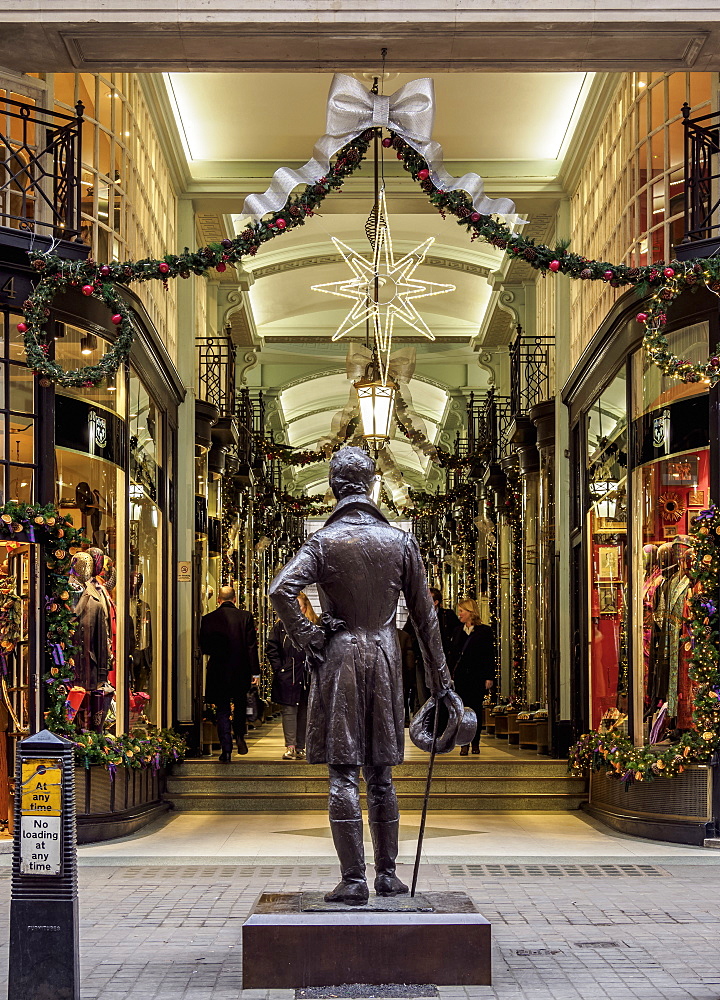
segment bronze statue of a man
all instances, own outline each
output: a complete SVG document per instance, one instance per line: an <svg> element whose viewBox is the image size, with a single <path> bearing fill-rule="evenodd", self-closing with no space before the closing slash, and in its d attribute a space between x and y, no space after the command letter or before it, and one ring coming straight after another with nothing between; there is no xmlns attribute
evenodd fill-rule
<svg viewBox="0 0 720 1000"><path fill-rule="evenodd" d="M340 862L342 881L325 897L326 901L362 904L368 900L359 791L359 771L362 766L367 788L369 818L374 852L376 894L390 896L409 891L395 874L399 819L391 767L404 761L404 710L401 660L396 630L396 609L402 591L423 652L428 686L434 695L443 695L451 685L437 620L415 536L391 525L369 497L376 466L368 454L356 447L343 447L330 461L330 485L338 502L323 527L307 539L295 557L277 574L270 587L271 602L292 640L307 652L312 666L306 744L307 762L329 764L329 811L332 836ZM316 582L323 612L320 626L312 624L300 611L296 595Z"/></svg>

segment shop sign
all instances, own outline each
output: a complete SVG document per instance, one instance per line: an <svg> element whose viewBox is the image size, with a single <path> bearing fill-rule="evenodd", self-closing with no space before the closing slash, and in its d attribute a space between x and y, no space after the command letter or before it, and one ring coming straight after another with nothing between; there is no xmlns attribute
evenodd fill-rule
<svg viewBox="0 0 720 1000"><path fill-rule="evenodd" d="M670 428L670 412L667 408L661 415L654 418L653 425L653 446L656 448L664 448L669 444Z"/></svg>
<svg viewBox="0 0 720 1000"><path fill-rule="evenodd" d="M57 392L56 397L56 416L55 443L57 447L63 447L110 461L122 468L125 464L125 449L126 431L124 421L116 414L97 405Z"/></svg>
<svg viewBox="0 0 720 1000"><path fill-rule="evenodd" d="M667 456L696 450L708 446L710 421L709 398L707 392L693 397L676 400L668 406L651 412L634 420L631 426L630 446L633 467ZM688 470L668 470L668 478L662 485L696 485L693 474L694 470L690 470L690 475L685 474Z"/></svg>
<svg viewBox="0 0 720 1000"><path fill-rule="evenodd" d="M24 875L39 875L44 876L61 874L61 818L62 760L55 758L43 759L34 758L21 760L21 788L20 873Z"/></svg>

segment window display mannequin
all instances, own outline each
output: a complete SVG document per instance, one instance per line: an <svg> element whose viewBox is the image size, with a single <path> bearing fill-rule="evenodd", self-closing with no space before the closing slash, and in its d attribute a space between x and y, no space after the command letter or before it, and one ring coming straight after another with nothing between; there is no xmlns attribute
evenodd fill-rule
<svg viewBox="0 0 720 1000"><path fill-rule="evenodd" d="M108 556L104 556L102 573L100 579L101 591L106 598L109 609L110 642L112 655L112 665L108 675L108 681L114 688L116 684L117 644L117 610L115 598L116 572L114 561Z"/></svg>
<svg viewBox="0 0 720 1000"><path fill-rule="evenodd" d="M679 691L689 686L686 661L682 647L687 640L685 623L687 611L688 594L691 582L689 574L695 556L688 537L679 536L671 543L662 543L658 549L658 561L661 579L655 590L652 636L646 693L646 717L651 717L663 704L667 708L666 717L670 724L677 719L680 707ZM687 723L687 705L682 708L684 719Z"/></svg>
<svg viewBox="0 0 720 1000"><path fill-rule="evenodd" d="M135 692L143 691L151 694L153 651L151 610L148 603L140 597L143 584L143 574L137 573L131 576L130 618L131 622L130 643L130 655L132 666L132 687Z"/></svg>
<svg viewBox="0 0 720 1000"><path fill-rule="evenodd" d="M668 603L670 596L670 585L677 572L676 552L672 543L663 543L658 547L657 556L660 579L655 590L652 632L645 702L645 717L650 718L662 704L667 703L670 669L670 634L668 614Z"/></svg>
<svg viewBox="0 0 720 1000"><path fill-rule="evenodd" d="M70 594L70 600L75 610L79 601L84 592L87 581L92 577L93 565L93 560L89 553L85 552L80 552L75 555L72 560L68 579Z"/></svg>
<svg viewBox="0 0 720 1000"><path fill-rule="evenodd" d="M102 602L105 613L108 651L107 666L103 677L91 692L90 699L91 717L90 728L100 733L104 729L105 720L113 700L114 688L112 682L115 678L115 664L117 625L116 606L105 581L106 556L102 549L92 547L87 551L93 557L93 582Z"/></svg>
<svg viewBox="0 0 720 1000"><path fill-rule="evenodd" d="M100 594L104 604L108 623L110 649L114 661L116 650L117 623L116 616L116 606L106 582L105 575L106 561L107 557L101 549L92 546L87 552L93 557L93 581Z"/></svg>
<svg viewBox="0 0 720 1000"><path fill-rule="evenodd" d="M104 601L93 579L94 561L89 552L80 552L73 556L70 573L70 586L76 594L79 584L83 589L74 605L78 624L72 643L79 649L75 659L75 684L90 693L75 716L80 728L89 728L98 731L102 731L102 722L97 729L96 708L97 698L92 697L107 681L110 653L108 638L109 633Z"/></svg>

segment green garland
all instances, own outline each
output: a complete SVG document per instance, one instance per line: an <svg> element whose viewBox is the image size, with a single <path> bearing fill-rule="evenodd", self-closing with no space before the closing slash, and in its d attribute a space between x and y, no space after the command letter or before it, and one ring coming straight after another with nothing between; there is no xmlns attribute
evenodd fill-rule
<svg viewBox="0 0 720 1000"><path fill-rule="evenodd" d="M23 334L28 366L38 373L41 385L47 386L54 382L63 386L90 387L114 376L118 368L129 356L134 334L130 313L124 301L117 293L114 285L102 279L99 275L111 269L104 264L92 282L82 284L82 294L101 300L112 312L112 322L117 328L117 334L112 346L97 364L66 371L56 362L48 357L50 344L43 340L44 326L50 314L50 306L56 294L66 291L69 286L78 286L81 276L66 277L66 262L49 256L45 261L33 257L33 266L44 273L30 297L23 305L25 318L16 328ZM90 281L86 274L82 280Z"/></svg>
<svg viewBox="0 0 720 1000"><path fill-rule="evenodd" d="M269 438L263 437L258 441L258 448L267 460L277 460L288 466L301 467L311 464L329 461L330 457L352 439L358 427L359 417L355 416L350 419L345 428L334 441L328 442L326 446L315 450L309 449L295 449L291 446L278 443Z"/></svg>
<svg viewBox="0 0 720 1000"><path fill-rule="evenodd" d="M189 278L191 274L205 275L211 267L222 273L245 257L254 255L263 243L306 222L330 191L340 189L347 177L360 167L375 131L369 130L342 149L327 175L305 188L301 194L291 196L285 206L269 219L249 226L238 236L191 251L186 247L180 255L168 253L163 258L99 264L93 260L68 261L49 253L30 253L31 264L42 277L23 306L24 321L18 324L18 330L23 334L28 364L42 379L65 386L86 387L97 385L104 379L112 376L129 354L134 336L129 313L114 286L126 286L135 281L161 280L166 286L170 278ZM112 321L118 328L118 337L98 364L68 371L48 358L49 346L44 329L50 315L50 306L56 294L69 288L76 288L89 297L100 298L112 312Z"/></svg>
<svg viewBox="0 0 720 1000"><path fill-rule="evenodd" d="M405 509L404 514L414 519L446 513L448 509L453 507L463 509L474 504L476 500L476 493L475 486L470 483L460 483L449 493L432 493L410 489L408 491L410 503Z"/></svg>
<svg viewBox="0 0 720 1000"><path fill-rule="evenodd" d="M569 770L578 775L588 769L595 771L605 770L609 776L629 783L680 774L689 763L705 763L710 754L720 751L720 665L718 661L718 648L720 641L719 589L720 585L720 509L713 506L693 518L692 530L695 560L691 575L693 590L689 601L691 637L684 650L690 652L689 675L695 687L693 721L696 728L683 734L680 739L669 747L653 745L636 746L627 737L594 731L583 735L569 751Z"/></svg>
<svg viewBox="0 0 720 1000"><path fill-rule="evenodd" d="M3 673L7 673L7 659L14 653L21 636L22 610L22 599L16 592L13 580L9 577L0 578L0 667Z"/></svg>
<svg viewBox="0 0 720 1000"><path fill-rule="evenodd" d="M713 356L705 364L696 364L670 353L663 329L667 321L666 311L670 303L685 290L705 285L713 292L720 293L720 260L716 258L698 258L688 262L673 261L667 266L662 263L637 267L592 260L569 250L567 241L558 241L553 248L512 232L506 224L474 211L470 197L463 191L447 192L434 187L426 161L399 136L393 135L392 143L405 167L420 184L432 203L442 214L449 213L458 217L458 224L465 226L473 240L480 237L512 257L522 259L535 269L547 274L562 273L574 279L603 281L612 287L635 286L642 297L651 296L649 312L639 312L636 320L645 327L643 346L651 360L667 375L684 382L706 381L714 387L720 380L720 357Z"/></svg>
<svg viewBox="0 0 720 1000"><path fill-rule="evenodd" d="M88 767L93 764L101 764L108 768L113 777L117 767L122 766L134 769L150 767L155 771L167 765L181 761L187 752L187 746L183 738L170 729L164 729L156 732L136 733L117 736L89 732L80 734L73 730L68 730L65 734L74 742L76 763Z"/></svg>
<svg viewBox="0 0 720 1000"><path fill-rule="evenodd" d="M282 209L230 239L177 255L168 253L161 259L98 264L91 260L69 262L49 253L30 253L31 264L43 276L24 305L24 321L17 325L24 337L29 366L47 381L69 386L94 386L113 374L129 353L133 333L128 311L113 287L137 281L162 280L164 284L171 278L206 274L211 266L220 272L257 252L260 245L305 222L331 190L338 190L347 178L359 168L377 131L371 128L342 149L327 175L290 198ZM398 157L442 215L454 214L474 239L481 237L513 258L520 258L542 273L561 273L575 279L604 281L612 287L635 286L642 296L651 295L650 311L638 314L638 321L645 326L644 346L653 362L666 374L685 382L707 381L711 386L720 382L720 358L714 356L700 366L670 353L663 332L668 304L687 288L703 285L720 293L720 259L710 258L635 267L594 260L570 251L567 241L558 241L553 248L513 232L505 223L474 211L470 196L462 191L448 192L434 187L426 161L400 137L396 135L382 142L395 148ZM117 339L98 364L67 372L47 357L49 348L44 332L54 295L70 286L80 289L84 294L99 298L113 311L112 322L119 327Z"/></svg>
<svg viewBox="0 0 720 1000"><path fill-rule="evenodd" d="M47 691L47 710L45 721L49 730L60 731L66 724L66 706L68 690L72 682L75 648L72 644L76 623L68 588L68 577L71 557L79 548L84 539L81 532L73 526L71 517L60 516L55 506L9 502L0 508L0 540L8 540L36 542L42 545L46 567L45 620L46 624L45 641L49 667L43 678Z"/></svg>

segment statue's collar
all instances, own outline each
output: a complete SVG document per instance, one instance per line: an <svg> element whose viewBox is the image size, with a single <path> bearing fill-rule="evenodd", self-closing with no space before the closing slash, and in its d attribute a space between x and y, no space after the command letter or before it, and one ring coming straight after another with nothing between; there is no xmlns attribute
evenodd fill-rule
<svg viewBox="0 0 720 1000"><path fill-rule="evenodd" d="M345 513L351 510L361 510L372 514L376 519L389 524L389 522L379 508L368 495L358 493L356 494L351 494L339 500L333 510L325 521L325 525L329 524L340 517Z"/></svg>

